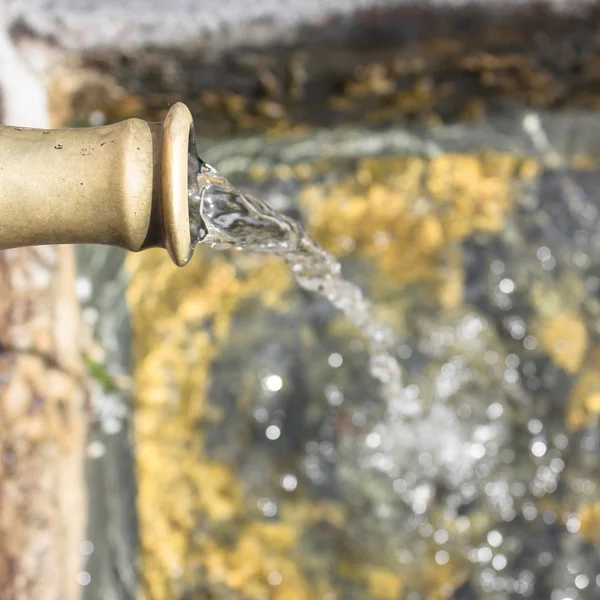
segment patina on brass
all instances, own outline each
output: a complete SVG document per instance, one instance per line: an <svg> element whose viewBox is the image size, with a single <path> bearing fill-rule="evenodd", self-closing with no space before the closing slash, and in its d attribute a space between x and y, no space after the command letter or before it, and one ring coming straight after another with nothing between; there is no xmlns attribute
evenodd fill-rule
<svg viewBox="0 0 600 600"><path fill-rule="evenodd" d="M157 246L166 248L175 264L183 267L191 256L187 188L189 139L193 124L191 114L185 105L177 102L170 110L164 122L148 123L137 118L106 126L77 129L44 130L0 126L0 249L49 244L103 244L117 246L134 252Z"/></svg>

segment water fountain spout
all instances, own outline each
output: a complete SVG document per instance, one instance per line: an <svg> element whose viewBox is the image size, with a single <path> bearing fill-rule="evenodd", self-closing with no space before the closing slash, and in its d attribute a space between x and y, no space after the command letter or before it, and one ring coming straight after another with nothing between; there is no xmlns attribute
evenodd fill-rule
<svg viewBox="0 0 600 600"><path fill-rule="evenodd" d="M139 251L151 247L165 247L176 265L183 266L190 260L191 252L188 201L188 153L194 141L192 116L185 105L178 103L172 106L163 122L148 123L140 119L130 119L109 126L75 129L43 130L0 126L0 250L32 245L89 243L113 245L132 251Z"/></svg>

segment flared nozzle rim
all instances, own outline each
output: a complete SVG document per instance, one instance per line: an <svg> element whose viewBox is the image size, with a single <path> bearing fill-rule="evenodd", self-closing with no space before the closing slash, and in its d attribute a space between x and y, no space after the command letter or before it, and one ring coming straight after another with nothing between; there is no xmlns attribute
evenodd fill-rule
<svg viewBox="0 0 600 600"><path fill-rule="evenodd" d="M164 122L162 137L161 160L161 201L162 209L165 247L174 263L179 266L185 266L189 261L192 255L189 213L188 186L188 159L190 132L193 126L193 118L188 108L182 103L177 103L172 106L167 115Z"/></svg>

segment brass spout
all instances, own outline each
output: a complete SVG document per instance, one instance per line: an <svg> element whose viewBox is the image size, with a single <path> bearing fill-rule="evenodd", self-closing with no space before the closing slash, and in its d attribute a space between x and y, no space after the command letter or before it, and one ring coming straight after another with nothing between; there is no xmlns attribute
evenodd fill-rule
<svg viewBox="0 0 600 600"><path fill-rule="evenodd" d="M193 125L191 113L185 105L178 103L171 107L163 123L148 123L139 119L131 119L109 126L75 129L43 130L0 126L0 249L49 244L107 244L133 251L154 247L165 247L176 265L183 266L188 262L192 254L188 206L188 153L193 142Z"/></svg>

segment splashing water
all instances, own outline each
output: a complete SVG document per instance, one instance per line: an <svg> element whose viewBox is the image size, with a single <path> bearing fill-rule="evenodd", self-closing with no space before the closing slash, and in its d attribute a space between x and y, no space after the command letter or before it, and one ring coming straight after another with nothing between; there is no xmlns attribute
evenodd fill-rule
<svg viewBox="0 0 600 600"><path fill-rule="evenodd" d="M235 248L242 251L273 254L283 259L291 268L299 285L306 290L322 295L341 311L352 324L359 329L367 342L370 359L370 372L382 385L382 393L389 403L398 404L402 397L402 378L400 366L392 354L393 338L390 328L374 317L372 304L364 296L359 287L342 278L340 262L316 243L305 231L299 222L275 211L265 203L236 189L216 170L205 163L191 161L189 192L192 245L199 243L208 244L217 249Z"/></svg>

